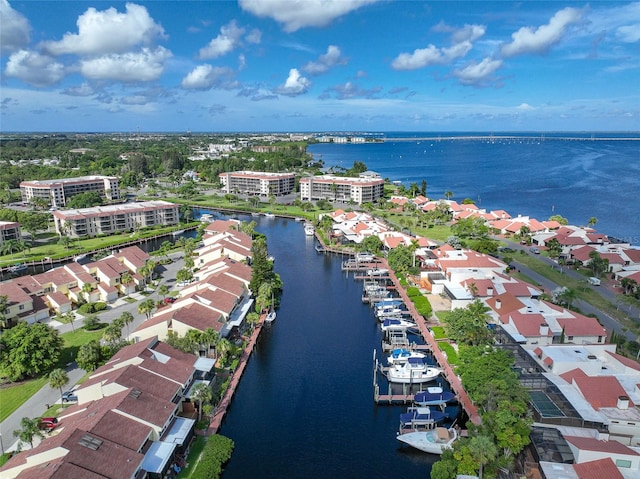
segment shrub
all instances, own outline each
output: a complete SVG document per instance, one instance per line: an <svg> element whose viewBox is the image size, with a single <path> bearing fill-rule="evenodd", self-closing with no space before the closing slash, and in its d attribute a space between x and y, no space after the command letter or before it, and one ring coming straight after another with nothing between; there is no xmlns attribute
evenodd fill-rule
<svg viewBox="0 0 640 479"><path fill-rule="evenodd" d="M411 298L418 296L421 296L421 294L418 288L416 287L408 287L406 291L407 295Z"/></svg>
<svg viewBox="0 0 640 479"><path fill-rule="evenodd" d="M217 434L210 436L200 456L196 467L191 476L192 479L214 479L219 478L223 470L223 466L231 457L234 446L234 442L229 438Z"/></svg>
<svg viewBox="0 0 640 479"><path fill-rule="evenodd" d="M102 311L107 309L106 303L102 302L97 302L95 303L85 303L79 306L78 310L81 314L85 315L94 313Z"/></svg>
<svg viewBox="0 0 640 479"><path fill-rule="evenodd" d="M99 330L102 326L102 324L95 315L88 315L84 320L83 325L84 323L84 328L88 331Z"/></svg>
<svg viewBox="0 0 640 479"><path fill-rule="evenodd" d="M95 302L97 303L93 303L93 312L98 312L102 311L107 310L107 304L104 302Z"/></svg>

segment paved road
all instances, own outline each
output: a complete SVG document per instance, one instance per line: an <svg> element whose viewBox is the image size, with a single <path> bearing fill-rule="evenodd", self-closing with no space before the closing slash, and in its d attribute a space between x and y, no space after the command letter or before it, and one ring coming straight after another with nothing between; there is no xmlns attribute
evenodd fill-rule
<svg viewBox="0 0 640 479"><path fill-rule="evenodd" d="M609 331L614 331L620 334L624 334L628 340L637 340L638 336L630 331L623 331L623 327L616 319L601 311L595 308L588 303L580 299L576 299L573 304L580 309L584 315L595 315L603 326ZM585 277L581 274L569 268L560 266L553 260L541 255L534 255L540 260L544 262L560 272L585 283L585 287L589 288L593 294L598 294L615 304L621 304L619 295L604 286L594 286L585 281ZM512 262L521 272L535 281L550 293L555 289L559 287L556 283L539 274L517 261L518 256L516 253ZM636 307L625 304L620 308L633 320L638 320L640 313ZM511 243L509 247L516 250L523 250L528 254L534 256L528 251L528 247L524 247L516 243Z"/></svg>
<svg viewBox="0 0 640 479"><path fill-rule="evenodd" d="M15 450L17 442L12 432L20 428L20 422L23 417L35 418L40 416L47 410L49 405L61 402L60 390L52 388L47 384L37 392L19 408L0 424L0 439L2 448L6 451ZM126 311L130 312L134 317L133 323L123 329L123 337L125 337L146 319L145 315L137 312L139 301L131 304L119 298L107 311L99 314L100 322L110 323ZM161 283L167 284L171 290L175 290L175 280L177 271L184 266L183 252L170 254L173 262L167 265L159 266L155 271L161 275ZM85 374L84 370L80 369L75 362L68 365L66 369L70 380L64 390L72 389ZM61 333L72 331L72 325L53 321L49 323ZM155 291L146 296L136 293L130 296L140 300L150 298L157 300L162 299ZM79 318L73 325L77 328L82 326L82 322Z"/></svg>

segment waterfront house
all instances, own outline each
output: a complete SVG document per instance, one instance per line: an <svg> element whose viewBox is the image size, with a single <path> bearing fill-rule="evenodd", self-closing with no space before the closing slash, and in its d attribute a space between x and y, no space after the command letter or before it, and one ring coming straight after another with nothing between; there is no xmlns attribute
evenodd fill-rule
<svg viewBox="0 0 640 479"><path fill-rule="evenodd" d="M14 222L0 221L0 244L10 240L21 240L22 236L21 234L20 223Z"/></svg>

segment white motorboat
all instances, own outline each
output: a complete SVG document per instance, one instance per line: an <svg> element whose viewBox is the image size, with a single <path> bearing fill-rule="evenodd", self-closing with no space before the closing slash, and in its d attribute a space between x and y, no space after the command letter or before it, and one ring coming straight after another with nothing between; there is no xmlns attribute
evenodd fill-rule
<svg viewBox="0 0 640 479"><path fill-rule="evenodd" d="M441 371L439 368L429 366L424 360L423 358L409 358L406 362L397 364L395 364L387 370L387 378L390 383L415 384L428 382L434 380L440 375Z"/></svg>
<svg viewBox="0 0 640 479"><path fill-rule="evenodd" d="M276 318L276 312L275 310L271 310L267 315L265 318L265 322L268 323L272 323Z"/></svg>
<svg viewBox="0 0 640 479"><path fill-rule="evenodd" d="M385 318L381 325L382 332L386 332L392 330L405 330L416 327L416 324L410 321L405 320L400 318Z"/></svg>
<svg viewBox="0 0 640 479"><path fill-rule="evenodd" d="M391 306L384 306L375 310L375 315L381 322L387 317L400 317L405 311L397 307Z"/></svg>
<svg viewBox="0 0 640 479"><path fill-rule="evenodd" d="M418 358L422 359L427 356L423 353L409 350L405 348L397 348L392 350L391 355L387 359L389 365L400 364L406 362L410 358Z"/></svg>
<svg viewBox="0 0 640 479"><path fill-rule="evenodd" d="M214 219L212 214L207 213L203 213L200 218L200 221L204 223L211 223L213 220Z"/></svg>
<svg viewBox="0 0 640 479"><path fill-rule="evenodd" d="M424 452L441 455L446 449L450 449L453 443L457 440L458 436L456 429L452 428L437 427L433 429L422 431L414 431L404 434L399 434L397 437L398 440L408 445Z"/></svg>
<svg viewBox="0 0 640 479"><path fill-rule="evenodd" d="M313 236L315 232L315 230L314 226L310 223L306 223L304 227L304 231L306 236Z"/></svg>
<svg viewBox="0 0 640 479"><path fill-rule="evenodd" d="M414 403L421 406L442 405L455 400L455 393L448 391L444 391L442 387L438 386L432 386L418 392L414 396Z"/></svg>

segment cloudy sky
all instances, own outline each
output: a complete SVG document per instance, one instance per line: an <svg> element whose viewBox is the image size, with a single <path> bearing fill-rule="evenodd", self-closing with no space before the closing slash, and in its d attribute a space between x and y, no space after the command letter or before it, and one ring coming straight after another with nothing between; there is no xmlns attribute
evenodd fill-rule
<svg viewBox="0 0 640 479"><path fill-rule="evenodd" d="M640 130L640 2L484 1L297 0L180 1L117 2L0 0L1 131L181 131L513 131Z"/></svg>

